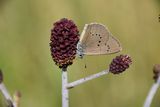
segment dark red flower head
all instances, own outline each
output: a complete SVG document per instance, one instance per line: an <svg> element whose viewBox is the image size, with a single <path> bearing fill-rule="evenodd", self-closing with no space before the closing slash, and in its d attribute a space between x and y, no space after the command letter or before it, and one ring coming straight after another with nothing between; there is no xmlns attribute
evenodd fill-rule
<svg viewBox="0 0 160 107"><path fill-rule="evenodd" d="M121 55L119 56L115 56L117 57L113 59L110 65L109 70L111 72L114 74L118 74L123 72L124 71L128 68L129 68L129 67L132 62L131 57L127 55Z"/></svg>
<svg viewBox="0 0 160 107"><path fill-rule="evenodd" d="M156 64L155 66L154 64L153 71L154 75L153 79L154 79L156 83L157 81L157 80L160 75L160 64Z"/></svg>
<svg viewBox="0 0 160 107"><path fill-rule="evenodd" d="M53 29L51 30L50 47L52 57L55 62L55 64L59 66L61 68L66 68L73 63L73 59L75 59L76 52L77 48L76 47L79 40L79 32L77 27L72 20L69 20L65 18L62 19L54 23Z"/></svg>

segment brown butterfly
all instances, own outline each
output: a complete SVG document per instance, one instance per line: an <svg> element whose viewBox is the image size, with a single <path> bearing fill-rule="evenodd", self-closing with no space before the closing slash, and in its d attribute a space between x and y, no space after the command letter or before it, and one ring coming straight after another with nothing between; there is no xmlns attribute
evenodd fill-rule
<svg viewBox="0 0 160 107"><path fill-rule="evenodd" d="M114 37L112 35L109 31L104 25L96 23L92 23L90 24L86 24L84 28L80 37L80 40L78 44L77 45L77 53L81 58L85 55L98 55L109 54L116 53L122 50L122 48L120 42Z"/></svg>

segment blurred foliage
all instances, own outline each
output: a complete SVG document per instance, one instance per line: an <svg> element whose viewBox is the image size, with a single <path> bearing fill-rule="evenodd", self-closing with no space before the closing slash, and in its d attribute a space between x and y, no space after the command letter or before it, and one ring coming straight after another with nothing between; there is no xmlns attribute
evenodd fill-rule
<svg viewBox="0 0 160 107"><path fill-rule="evenodd" d="M160 6L160 0L156 0L158 3Z"/></svg>
<svg viewBox="0 0 160 107"><path fill-rule="evenodd" d="M153 0L47 0L43 1L35 0L6 0L0 0L0 68L3 70L5 78L4 82L11 93L15 93L15 90L20 90L22 94L21 107L61 107L61 71L54 64L51 58L49 46L50 30L52 27L53 22L61 18L66 17L74 20L82 32L85 23L95 22L99 22L107 25L110 30L121 42L123 47L123 51L117 54L101 56L86 56L83 60L76 58L74 65L68 68L70 81L72 81L108 68L108 66L113 57L121 53L130 54L133 59L133 64L129 70L120 75L113 75L111 74L89 82L75 88L70 91L70 107L141 107L147 95L151 85L154 81L152 79L152 66L157 63L160 63L159 54L160 56L160 24L158 21L158 16L160 13L160 8L159 1ZM159 90L153 101L153 107L157 107L160 106L160 90ZM4 104L4 100L2 96L0 96L0 104ZM87 64L87 68L84 67L85 63Z"/></svg>

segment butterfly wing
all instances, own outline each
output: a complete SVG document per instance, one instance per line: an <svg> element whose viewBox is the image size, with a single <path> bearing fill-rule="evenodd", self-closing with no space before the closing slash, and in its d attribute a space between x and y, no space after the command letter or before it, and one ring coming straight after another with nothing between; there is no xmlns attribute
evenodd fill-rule
<svg viewBox="0 0 160 107"><path fill-rule="evenodd" d="M91 27L89 24L85 24L85 25L80 37L80 41L78 41L82 44L85 44L88 36L89 36L89 34Z"/></svg>
<svg viewBox="0 0 160 107"><path fill-rule="evenodd" d="M83 47L83 50L84 54L89 55L93 55L108 54L118 52L122 49L121 48L119 41L113 37L109 31L104 25L95 23L93 23L89 24L85 25L85 26L80 38L80 43Z"/></svg>
<svg viewBox="0 0 160 107"><path fill-rule="evenodd" d="M121 51L122 49L120 42L114 37L113 37L111 33L109 35L109 40L105 42L102 44L101 45L101 54L111 54L116 53Z"/></svg>

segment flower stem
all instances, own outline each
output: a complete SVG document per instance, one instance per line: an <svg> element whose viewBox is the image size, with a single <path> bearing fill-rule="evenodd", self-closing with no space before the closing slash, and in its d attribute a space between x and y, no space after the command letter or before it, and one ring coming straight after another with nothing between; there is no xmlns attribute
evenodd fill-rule
<svg viewBox="0 0 160 107"><path fill-rule="evenodd" d="M159 77L156 83L153 84L146 99L144 105L144 107L150 107L154 96L155 95L158 88L160 84L160 77Z"/></svg>
<svg viewBox="0 0 160 107"><path fill-rule="evenodd" d="M69 107L69 92L66 86L67 86L68 82L67 71L63 70L62 71L62 107Z"/></svg>
<svg viewBox="0 0 160 107"><path fill-rule="evenodd" d="M89 76L75 81L68 84L67 87L69 89L81 84L90 80L97 78L101 76L109 73L109 70L105 70L100 72L99 73L93 74Z"/></svg>
<svg viewBox="0 0 160 107"><path fill-rule="evenodd" d="M8 91L3 83L0 83L0 89L7 102L9 106L10 107L10 106L13 107L17 107L14 102Z"/></svg>

